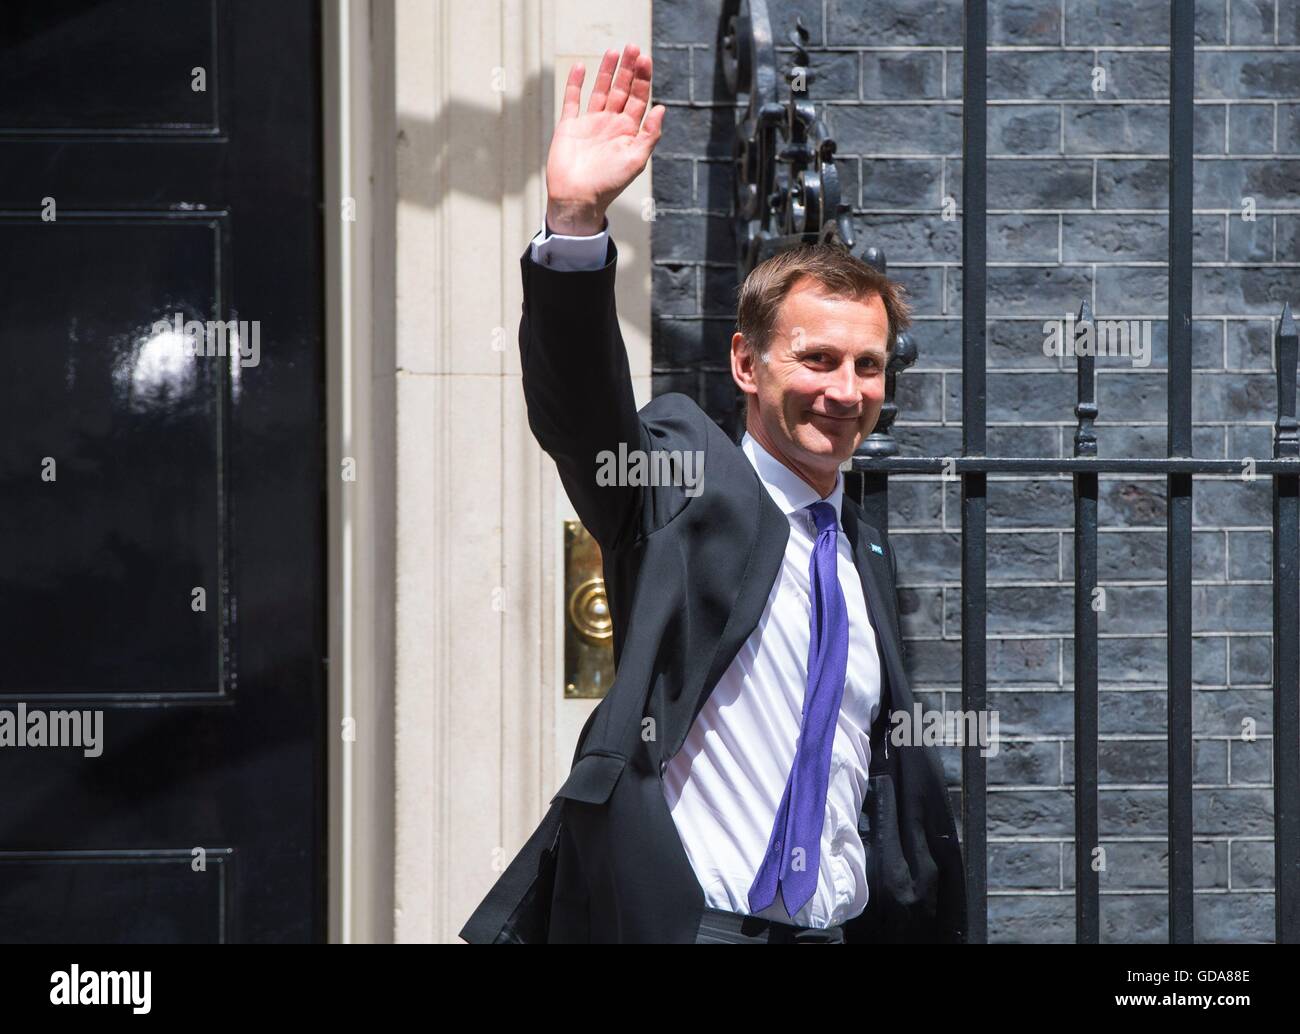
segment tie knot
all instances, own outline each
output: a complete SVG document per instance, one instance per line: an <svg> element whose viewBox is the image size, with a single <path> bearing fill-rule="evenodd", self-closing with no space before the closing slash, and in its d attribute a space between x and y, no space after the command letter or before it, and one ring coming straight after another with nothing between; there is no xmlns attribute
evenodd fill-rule
<svg viewBox="0 0 1300 1034"><path fill-rule="evenodd" d="M838 520L833 506L824 500L820 500L806 506L812 515L819 535L830 530L838 531Z"/></svg>

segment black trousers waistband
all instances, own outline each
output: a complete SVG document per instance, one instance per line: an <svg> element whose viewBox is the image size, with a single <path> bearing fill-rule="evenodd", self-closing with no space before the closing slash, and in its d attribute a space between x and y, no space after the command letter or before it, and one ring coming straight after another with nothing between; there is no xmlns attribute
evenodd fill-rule
<svg viewBox="0 0 1300 1034"><path fill-rule="evenodd" d="M773 920L705 907L695 943L845 943L843 927L812 928L783 923Z"/></svg>

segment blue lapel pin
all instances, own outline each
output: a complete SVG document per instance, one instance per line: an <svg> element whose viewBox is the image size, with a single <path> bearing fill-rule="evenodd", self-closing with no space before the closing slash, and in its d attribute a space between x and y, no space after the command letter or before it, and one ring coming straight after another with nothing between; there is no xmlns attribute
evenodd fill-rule
<svg viewBox="0 0 1300 1034"><path fill-rule="evenodd" d="M882 547L875 543L871 543L870 546L871 550L875 553L882 556L884 555L884 551Z"/></svg>

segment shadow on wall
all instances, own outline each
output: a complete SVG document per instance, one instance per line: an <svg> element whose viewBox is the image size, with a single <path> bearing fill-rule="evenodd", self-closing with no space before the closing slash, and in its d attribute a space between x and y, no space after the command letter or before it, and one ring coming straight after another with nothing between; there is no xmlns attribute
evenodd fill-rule
<svg viewBox="0 0 1300 1034"><path fill-rule="evenodd" d="M493 136L523 124L523 108L530 118L538 95L544 98L543 118L550 127L559 118L551 99L553 76L566 73L568 68L543 71L529 79L522 90L522 102L506 101L502 104L471 104L459 99L447 106L434 121L398 112L396 127L398 202L436 210L448 196L470 197L498 205L502 198L526 196L529 179L545 169L550 130L532 161L501 161ZM617 239L621 269L646 261L629 242ZM652 330L638 312L620 314L621 325L649 336ZM526 238L504 243L512 261L529 244ZM637 206L620 197L612 208L625 216ZM584 106L595 74L589 67L584 89ZM542 227L543 211L536 212L536 229L529 232L529 238Z"/></svg>

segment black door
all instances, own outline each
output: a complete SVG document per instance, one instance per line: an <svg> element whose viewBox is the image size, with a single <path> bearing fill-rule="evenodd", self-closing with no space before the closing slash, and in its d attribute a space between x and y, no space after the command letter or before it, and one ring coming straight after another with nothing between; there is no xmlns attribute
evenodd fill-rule
<svg viewBox="0 0 1300 1034"><path fill-rule="evenodd" d="M205 942L322 940L325 932L324 434L319 9L311 0L7 0L0 8L0 685L0 942ZM31 744L44 713L47 738L94 739L95 711L102 715L98 748Z"/></svg>

